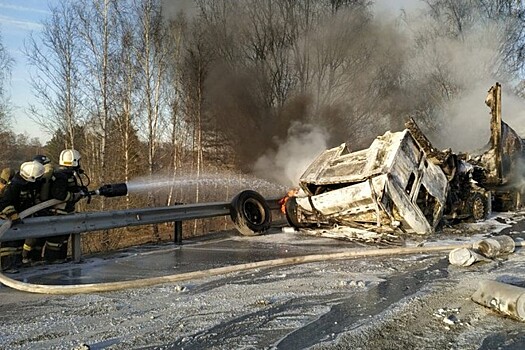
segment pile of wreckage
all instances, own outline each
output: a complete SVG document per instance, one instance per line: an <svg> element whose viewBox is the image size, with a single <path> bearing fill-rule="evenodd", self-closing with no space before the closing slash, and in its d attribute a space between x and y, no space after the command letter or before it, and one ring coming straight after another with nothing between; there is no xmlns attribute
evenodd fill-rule
<svg viewBox="0 0 525 350"><path fill-rule="evenodd" d="M515 131L501 119L501 85L497 83L490 89L485 102L491 110L490 141L481 155L455 154L450 149L437 151L412 119L405 124L406 129L399 132L388 132L376 138L369 148L351 153L345 144L325 151L309 166L300 179L300 190L284 200L283 209L291 226L306 232L310 230L328 237L368 239L374 240L380 237L397 237L403 233L430 234L443 225L466 221L477 221L485 219L493 211L510 211L520 209L523 203L523 171L521 165L525 155L525 142Z"/></svg>

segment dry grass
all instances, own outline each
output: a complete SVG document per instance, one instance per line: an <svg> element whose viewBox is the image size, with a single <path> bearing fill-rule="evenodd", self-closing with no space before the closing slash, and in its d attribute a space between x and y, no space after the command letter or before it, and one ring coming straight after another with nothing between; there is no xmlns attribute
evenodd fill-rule
<svg viewBox="0 0 525 350"><path fill-rule="evenodd" d="M166 223L162 224L112 229L104 232L99 231L82 234L81 238L82 254L92 254L102 252L108 252L130 247L148 244L174 241L175 232L174 223ZM212 232L235 229L229 217L221 217L219 218L214 218L191 220L183 222L182 235L183 239L205 235Z"/></svg>

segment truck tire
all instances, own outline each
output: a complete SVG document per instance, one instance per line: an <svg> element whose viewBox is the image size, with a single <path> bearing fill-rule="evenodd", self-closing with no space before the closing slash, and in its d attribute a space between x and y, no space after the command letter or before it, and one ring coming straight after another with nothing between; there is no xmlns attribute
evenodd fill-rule
<svg viewBox="0 0 525 350"><path fill-rule="evenodd" d="M292 197L288 198L285 204L285 212L286 218L291 227L298 228L305 228L307 225L300 223L298 219L297 209L298 205L295 197Z"/></svg>
<svg viewBox="0 0 525 350"><path fill-rule="evenodd" d="M487 218L488 214L488 207L487 198L479 192L475 192L469 197L468 204L468 210L473 221L478 221L483 220Z"/></svg>
<svg viewBox="0 0 525 350"><path fill-rule="evenodd" d="M249 236L259 235L265 232L270 228L271 222L271 212L268 204L262 195L252 190L245 190L236 195L231 201L230 215L236 228L242 235Z"/></svg>

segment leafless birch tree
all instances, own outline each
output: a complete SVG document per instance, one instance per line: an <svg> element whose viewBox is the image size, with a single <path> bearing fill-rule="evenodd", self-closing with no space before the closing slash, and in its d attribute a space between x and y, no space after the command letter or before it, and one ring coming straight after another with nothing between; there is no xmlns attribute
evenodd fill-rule
<svg viewBox="0 0 525 350"><path fill-rule="evenodd" d="M51 8L51 17L43 23L43 30L40 37L31 36L26 43L25 52L28 59L34 70L31 81L33 92L39 101L39 105L31 104L30 109L30 116L45 130L52 134L57 130L63 130L66 136L63 147L68 148L75 148L75 126L80 124L82 113L80 103L81 98L80 94L79 49L79 42L76 13L67 1L62 1L55 6Z"/></svg>

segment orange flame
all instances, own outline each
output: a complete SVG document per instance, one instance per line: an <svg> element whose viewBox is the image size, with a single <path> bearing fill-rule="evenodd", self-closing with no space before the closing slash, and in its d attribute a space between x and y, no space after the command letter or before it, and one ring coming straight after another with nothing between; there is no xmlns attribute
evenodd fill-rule
<svg viewBox="0 0 525 350"><path fill-rule="evenodd" d="M299 191L298 189L290 189L287 193L285 197L284 197L279 200L279 204L281 205L280 209L283 214L287 213L286 212L286 203L290 197L295 197Z"/></svg>

